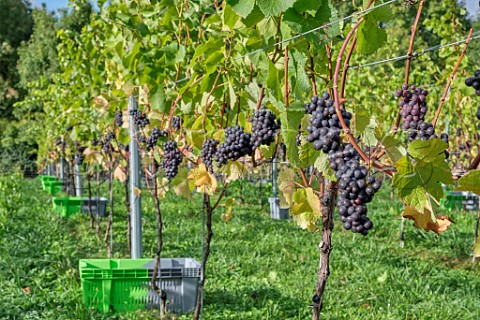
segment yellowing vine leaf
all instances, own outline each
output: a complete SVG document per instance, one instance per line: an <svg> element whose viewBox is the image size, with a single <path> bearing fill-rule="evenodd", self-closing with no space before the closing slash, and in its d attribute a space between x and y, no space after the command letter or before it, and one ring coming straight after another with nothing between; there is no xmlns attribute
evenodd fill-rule
<svg viewBox="0 0 480 320"><path fill-rule="evenodd" d="M234 199L232 198L228 198L230 199L226 199L225 204L225 212L222 216L221 219L226 223L227 223L233 218L232 211Z"/></svg>
<svg viewBox="0 0 480 320"><path fill-rule="evenodd" d="M106 98L105 98L102 96L98 96L94 98L94 101L97 109L101 109L99 110L106 109L108 107L109 103Z"/></svg>
<svg viewBox="0 0 480 320"><path fill-rule="evenodd" d="M141 195L142 191L140 188L136 187L134 189L134 193L136 197L137 195L137 197Z"/></svg>
<svg viewBox="0 0 480 320"><path fill-rule="evenodd" d="M124 182L126 181L127 177L127 176L124 170L121 166L118 166L114 171L114 178L118 180L123 183Z"/></svg>
<svg viewBox="0 0 480 320"><path fill-rule="evenodd" d="M213 175L209 173L205 165L202 163L196 168L190 171L188 178L194 182L195 187L197 187L198 191L202 193L213 194L217 189L217 183L216 179Z"/></svg>
<svg viewBox="0 0 480 320"><path fill-rule="evenodd" d="M293 204L293 195L296 189L294 183L295 173L293 169L288 168L284 168L283 170L279 172L277 180L278 184L278 188L282 197L279 199L286 201L280 204L281 207L291 207Z"/></svg>
<svg viewBox="0 0 480 320"><path fill-rule="evenodd" d="M227 175L226 181L229 182L239 179L244 174L245 170L244 166L238 161L229 161L221 170L221 172Z"/></svg>
<svg viewBox="0 0 480 320"><path fill-rule="evenodd" d="M318 197L314 193L312 188L302 188L294 192L293 197L293 205L290 209L290 213L293 217L293 220L303 229L307 229L310 231L317 231L316 223L321 216L320 207L320 202Z"/></svg>
<svg viewBox="0 0 480 320"><path fill-rule="evenodd" d="M162 181L158 181L157 194L158 198L160 199L164 199L166 196L166 194L169 189L169 180L165 177L160 180Z"/></svg>
<svg viewBox="0 0 480 320"><path fill-rule="evenodd" d="M409 219L414 220L414 225L416 228L420 228L426 231L433 231L438 235L442 232L446 231L448 227L453 221L449 217L442 215L435 216L431 207L427 206L424 208L423 213L417 211L415 207L411 206L407 206L403 212L402 216Z"/></svg>
<svg viewBox="0 0 480 320"><path fill-rule="evenodd" d="M188 199L191 199L193 189L193 185L191 184L191 180L188 179L188 169L186 168L179 168L179 170L177 176L173 179L171 183L172 189L175 193L177 195L184 197Z"/></svg>

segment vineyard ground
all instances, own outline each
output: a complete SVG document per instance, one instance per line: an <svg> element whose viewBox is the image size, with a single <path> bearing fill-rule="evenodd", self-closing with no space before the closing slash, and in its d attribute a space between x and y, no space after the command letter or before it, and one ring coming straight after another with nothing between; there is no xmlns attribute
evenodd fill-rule
<svg viewBox="0 0 480 320"><path fill-rule="evenodd" d="M324 319L480 319L480 267L471 262L471 253L475 213L456 212L450 215L456 223L439 237L413 228L411 222L406 221L405 248L399 247L400 203L389 199L390 188L386 184L369 208L369 213L375 225L372 233L364 237L344 231L338 220L335 227L331 260L331 273L325 298ZM233 210L233 219L227 223L220 220L225 208L219 208L214 214L214 236L207 274L204 319L308 319L310 299L316 278L315 273L318 266L318 245L320 234L302 232L290 221L274 221L269 218L266 189L263 196L265 206L261 208L258 203L258 189L244 181L245 203L241 204L238 183L227 194L236 198ZM18 179L14 189L0 191L0 199L6 198L8 193L20 193L21 201L14 207L0 204L0 319L158 319L156 312L104 315L93 310L87 310L82 306L78 267L79 258L105 258L107 253L101 239L89 228L88 217L79 215L63 219L53 212L49 196L41 190L40 181ZM164 257L193 257L200 262L202 207L199 194L190 201L168 194L161 205L165 223ZM125 212L121 185L117 185L115 191L117 200L114 221L114 257L127 257ZM156 246L155 218L151 198L147 195L143 199L144 257L153 257ZM191 315L185 315L182 319L190 319Z"/></svg>

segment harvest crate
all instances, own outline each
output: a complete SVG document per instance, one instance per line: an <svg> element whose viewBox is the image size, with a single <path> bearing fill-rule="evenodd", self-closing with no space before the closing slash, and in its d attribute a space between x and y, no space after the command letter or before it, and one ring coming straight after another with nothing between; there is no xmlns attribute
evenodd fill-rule
<svg viewBox="0 0 480 320"><path fill-rule="evenodd" d="M44 182L45 181L55 181L58 179L54 176L40 175L39 177L40 181Z"/></svg>
<svg viewBox="0 0 480 320"><path fill-rule="evenodd" d="M53 204L53 208L58 212L59 212L62 217L67 217L73 214L78 213L79 213L83 202L83 198L79 197L53 197L52 200Z"/></svg>
<svg viewBox="0 0 480 320"><path fill-rule="evenodd" d="M85 306L94 307L105 313L112 311L128 311L160 307L162 302L160 296L151 288L151 278L153 274L155 259L80 259L79 264L82 292L82 300ZM197 290L200 274L200 264L192 258L162 258L160 273L156 284L167 294L167 311L178 313L192 311L195 307Z"/></svg>
<svg viewBox="0 0 480 320"><path fill-rule="evenodd" d="M441 200L442 207L449 210L459 209L470 210L477 210L479 204L478 196L472 193L468 192L460 192L452 191L448 193L446 198Z"/></svg>
<svg viewBox="0 0 480 320"><path fill-rule="evenodd" d="M57 181L56 177L50 176L41 176L39 177L42 185L43 190L46 190L46 182L51 181Z"/></svg>
<svg viewBox="0 0 480 320"><path fill-rule="evenodd" d="M100 198L94 197L91 198L91 203L90 207L92 211L93 216L97 216L104 217L106 214L106 208L108 201L107 199L103 197ZM87 198L89 197L83 198L81 209L82 212L88 215L89 213L89 198Z"/></svg>
<svg viewBox="0 0 480 320"><path fill-rule="evenodd" d="M45 186L45 191L52 195L55 195L61 192L63 188L63 182L59 181L46 181L44 182Z"/></svg>
<svg viewBox="0 0 480 320"><path fill-rule="evenodd" d="M280 208L279 198L277 197L271 197L267 200L269 200L270 208L270 215L272 219L288 219L290 218L289 213L289 208Z"/></svg>

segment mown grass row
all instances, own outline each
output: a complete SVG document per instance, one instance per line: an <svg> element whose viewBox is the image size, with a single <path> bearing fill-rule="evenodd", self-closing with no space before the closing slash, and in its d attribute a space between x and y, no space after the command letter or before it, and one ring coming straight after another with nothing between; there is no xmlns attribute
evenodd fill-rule
<svg viewBox="0 0 480 320"><path fill-rule="evenodd" d="M471 262L471 255L475 214L462 212L451 214L455 223L441 237L415 229L407 220L405 248L400 248L398 241L401 203L389 199L389 187L385 186L368 209L375 224L374 230L366 238L343 230L339 222L335 227L331 260L331 273L327 287L324 310L324 319L480 319L480 266ZM204 319L309 319L309 306L316 278L315 272L318 265L318 243L321 235L300 230L290 221L272 221L268 213L267 190L262 194L264 207L260 207L257 187L243 182L244 204L241 204L239 183L231 188L228 195L236 199L233 219L227 224L220 219L224 209L220 207L214 215L214 233L212 252L207 271ZM2 177L0 187L0 199L16 194L11 200L0 203L0 319L158 319L156 311L104 315L94 310L86 310L81 303L81 293L78 269L78 258L106 258L106 251L101 238L89 226L88 217L79 215L62 220L52 209L49 197L41 190L39 182L20 179L6 183L9 177ZM200 261L202 208L200 196L195 195L191 202L170 194L162 202L162 211L165 217L164 244L164 257L192 257ZM114 225L114 257L127 257L125 212L121 187L117 186ZM143 203L144 257L153 257L156 247L155 217L150 197L146 193ZM185 315L179 319L190 319L191 315Z"/></svg>

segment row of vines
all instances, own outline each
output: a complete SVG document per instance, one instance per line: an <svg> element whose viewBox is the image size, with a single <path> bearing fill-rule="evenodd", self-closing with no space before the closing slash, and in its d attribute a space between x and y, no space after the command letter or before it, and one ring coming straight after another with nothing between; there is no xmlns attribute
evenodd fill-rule
<svg viewBox="0 0 480 320"><path fill-rule="evenodd" d="M478 129L480 118L474 91L480 92L480 74L468 69L468 45L477 38L463 18L456 1L444 1L440 4L429 1L354 1L353 7L330 0L250 0L240 1L141 0L98 2L99 10L80 34L60 30L58 53L62 71L50 79L31 83L28 98L20 103L40 105L44 111L42 126L37 128L41 167L63 158L81 165L90 178L100 169L123 182L129 180L129 139L135 139L140 147L142 169L150 179L149 190L154 198L159 233L157 259L163 248L160 202L167 189L188 197L194 189L203 193L207 217L207 232L195 319L199 316L210 244L212 240L212 214L224 197L229 183L243 175L246 167L258 167L272 162L279 153L285 154L288 164L278 176L281 207L289 207L294 221L303 229L320 233L320 266L317 285L312 285L313 319L319 319L323 294L329 273L330 246L336 207L344 228L366 236L375 225L375 218L367 215L367 206L387 178L391 177L396 191L405 204L404 217L414 220L415 226L439 234L447 229L451 219L436 214L440 199L445 195L441 185L457 185L457 189L480 193ZM135 136L129 135L127 118L136 124ZM130 99L138 101L138 110L127 111ZM422 51L432 43L440 45L434 50ZM421 11L426 7L433 13L427 18ZM383 63L367 64L378 59Z"/></svg>

